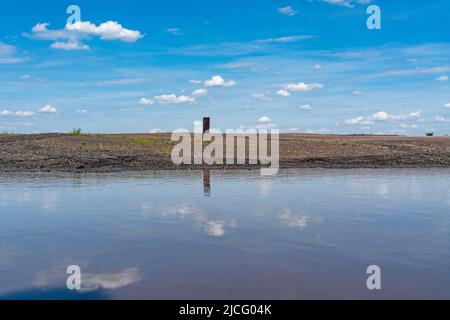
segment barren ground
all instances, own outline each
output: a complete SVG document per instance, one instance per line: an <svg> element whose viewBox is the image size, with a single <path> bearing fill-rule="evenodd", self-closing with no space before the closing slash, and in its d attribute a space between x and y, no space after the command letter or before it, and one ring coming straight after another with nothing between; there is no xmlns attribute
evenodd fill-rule
<svg viewBox="0 0 450 320"><path fill-rule="evenodd" d="M6 172L31 171L62 171L101 172L162 169L199 169L203 166L175 166L170 159L171 151L175 143L170 141L170 134L154 134L81 135L61 134L21 135L0 135L0 171ZM450 137L363 136L315 135L295 134L281 134L280 139L280 164L282 168L406 168L450 167ZM254 166L215 166L215 168L258 168Z"/></svg>

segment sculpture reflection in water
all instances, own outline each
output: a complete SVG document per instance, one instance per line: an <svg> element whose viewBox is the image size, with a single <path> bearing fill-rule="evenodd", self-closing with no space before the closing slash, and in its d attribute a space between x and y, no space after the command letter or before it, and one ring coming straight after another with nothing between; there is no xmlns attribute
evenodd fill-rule
<svg viewBox="0 0 450 320"><path fill-rule="evenodd" d="M211 179L210 181L211 175L211 171L208 169L204 169L203 172L203 180L204 196L206 197L210 197L211 195Z"/></svg>

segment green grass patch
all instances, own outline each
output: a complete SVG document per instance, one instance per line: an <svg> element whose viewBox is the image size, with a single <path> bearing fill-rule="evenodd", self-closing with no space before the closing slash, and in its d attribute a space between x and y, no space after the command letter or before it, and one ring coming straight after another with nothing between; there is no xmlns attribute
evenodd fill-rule
<svg viewBox="0 0 450 320"><path fill-rule="evenodd" d="M135 137L137 138L130 138L129 137L128 142L139 145L151 145L156 143L153 141L151 141L145 138L141 138Z"/></svg>

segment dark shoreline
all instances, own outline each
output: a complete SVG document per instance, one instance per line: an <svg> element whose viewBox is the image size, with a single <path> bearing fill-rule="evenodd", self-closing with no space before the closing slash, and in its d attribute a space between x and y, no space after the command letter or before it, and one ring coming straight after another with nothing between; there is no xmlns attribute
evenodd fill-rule
<svg viewBox="0 0 450 320"><path fill-rule="evenodd" d="M37 135L0 135L0 173L29 172L59 172L100 173L155 170L200 170L204 169L245 170L256 170L261 167L257 165L186 165L176 166L171 162L170 153L174 145L170 140L170 134L151 134L83 135L77 136L69 134L41 134ZM309 168L340 169L355 169L362 168L373 169L396 168L450 168L450 137L409 137L393 136L281 134L280 139L280 169Z"/></svg>

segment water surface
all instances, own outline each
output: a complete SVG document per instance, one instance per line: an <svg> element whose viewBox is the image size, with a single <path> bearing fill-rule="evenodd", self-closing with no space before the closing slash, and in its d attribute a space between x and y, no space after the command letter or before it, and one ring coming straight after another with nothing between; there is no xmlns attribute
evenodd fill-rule
<svg viewBox="0 0 450 320"><path fill-rule="evenodd" d="M390 298L435 298L450 299L450 170L316 170L287 170L274 177L260 177L259 171L159 172L81 175L65 174L38 175L24 174L0 176L0 299L22 298L27 299L132 299L265 299L360 298L367 299ZM66 289L66 267L77 264L82 269L83 293L74 293ZM378 264L382 270L382 291L369 291L366 286L366 267Z"/></svg>

